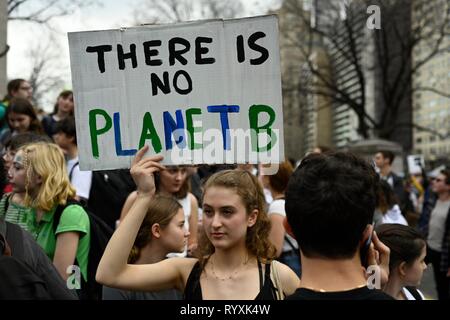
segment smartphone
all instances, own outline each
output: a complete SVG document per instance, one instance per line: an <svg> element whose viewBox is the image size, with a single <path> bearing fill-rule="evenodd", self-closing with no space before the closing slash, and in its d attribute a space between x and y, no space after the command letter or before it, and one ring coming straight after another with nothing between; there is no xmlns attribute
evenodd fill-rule
<svg viewBox="0 0 450 320"><path fill-rule="evenodd" d="M366 268L368 267L368 253L372 239L372 232L364 244L360 249L360 257L362 265L363 266Z"/></svg>

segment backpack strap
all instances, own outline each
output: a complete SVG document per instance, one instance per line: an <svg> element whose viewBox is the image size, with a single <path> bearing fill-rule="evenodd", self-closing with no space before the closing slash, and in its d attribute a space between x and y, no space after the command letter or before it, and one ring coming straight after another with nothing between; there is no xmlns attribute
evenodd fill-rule
<svg viewBox="0 0 450 320"><path fill-rule="evenodd" d="M11 192L10 194L6 195L5 200L4 206L3 209L4 216L6 216L6 213L9 207L10 198L12 197L13 193ZM1 229L0 231L1 233Z"/></svg>
<svg viewBox="0 0 450 320"><path fill-rule="evenodd" d="M70 171L69 176L69 181L72 181L72 178L73 172L76 166L79 166L79 161L77 161L73 166Z"/></svg>
<svg viewBox="0 0 450 320"><path fill-rule="evenodd" d="M284 239L296 254L298 252L298 248L295 248L294 244L293 244L291 240L290 242L290 240L285 234Z"/></svg>
<svg viewBox="0 0 450 320"><path fill-rule="evenodd" d="M417 288L410 286L406 286L405 288L415 299L416 300L423 300L422 296L420 294L417 289Z"/></svg>
<svg viewBox="0 0 450 320"><path fill-rule="evenodd" d="M55 234L60 221L60 219L64 210L70 205L81 205L80 203L73 199L70 199L69 201L68 199L65 205L58 204L56 208L53 217L53 230Z"/></svg>

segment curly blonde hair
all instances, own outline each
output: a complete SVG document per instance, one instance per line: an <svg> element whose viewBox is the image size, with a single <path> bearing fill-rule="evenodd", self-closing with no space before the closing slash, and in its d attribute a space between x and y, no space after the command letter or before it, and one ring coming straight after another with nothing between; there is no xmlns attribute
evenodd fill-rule
<svg viewBox="0 0 450 320"><path fill-rule="evenodd" d="M268 240L271 224L267 213L264 193L262 187L255 176L244 170L225 170L216 173L207 180L204 187L204 195L210 187L223 187L233 189L241 199L246 209L247 215L251 213L254 209L258 210L257 220L255 224L247 229L246 240L246 247L249 253L255 256L262 262L269 262L276 257L276 249ZM216 250L202 229L198 253L198 257L203 266L206 262L208 257Z"/></svg>
<svg viewBox="0 0 450 320"><path fill-rule="evenodd" d="M19 149L23 152L24 165L26 174L26 179L25 188L26 192L25 197L25 205L45 211L50 211L54 206L59 204L63 205L66 204L67 200L75 197L76 193L75 189L71 184L67 173L65 160L63 152L56 144L43 142L38 142L25 145ZM42 183L36 195L30 195L29 188L30 179L35 175L41 177Z"/></svg>

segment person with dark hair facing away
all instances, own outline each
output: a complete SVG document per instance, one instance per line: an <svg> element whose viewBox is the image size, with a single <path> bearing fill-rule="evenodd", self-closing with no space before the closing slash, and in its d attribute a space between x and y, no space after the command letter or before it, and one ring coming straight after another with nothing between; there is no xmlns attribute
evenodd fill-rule
<svg viewBox="0 0 450 320"><path fill-rule="evenodd" d="M92 171L81 171L79 165L78 150L76 132L75 120L73 116L70 116L56 123L54 138L55 142L62 150L66 158L67 171L69 175L69 180L76 190L76 195L75 199L83 203L87 203L89 197L92 181Z"/></svg>
<svg viewBox="0 0 450 320"><path fill-rule="evenodd" d="M377 265L377 255L380 284L387 283L389 268L389 249L378 238L371 225L376 204L379 178L372 166L364 160L348 153L331 153L321 154L313 153L304 158L290 179L287 189L285 206L288 222L300 247L302 266L302 277L299 289L288 299L296 300L323 299L371 299L393 299L379 289L369 289L364 266ZM368 247L370 236L372 243Z"/></svg>
<svg viewBox="0 0 450 320"><path fill-rule="evenodd" d="M435 282L439 300L449 300L450 296L450 266L449 262L450 250L450 170L442 170L438 176L433 180L431 188L436 196L424 205L421 219L422 221L421 230L427 240L427 254L426 261L432 264L434 273Z"/></svg>
<svg viewBox="0 0 450 320"><path fill-rule="evenodd" d="M428 267L425 262L426 250L426 243L424 238L421 233L410 227L398 224L384 224L375 229L379 238L384 244L390 248L390 253L389 278L383 290L397 300L425 300L424 296L416 287L419 285L423 275L423 271Z"/></svg>

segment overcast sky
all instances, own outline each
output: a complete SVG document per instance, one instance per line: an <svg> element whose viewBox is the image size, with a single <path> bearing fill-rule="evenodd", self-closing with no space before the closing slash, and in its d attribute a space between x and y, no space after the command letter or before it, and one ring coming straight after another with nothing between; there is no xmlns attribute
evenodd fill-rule
<svg viewBox="0 0 450 320"><path fill-rule="evenodd" d="M47 28L38 26L35 24L13 21L8 23L8 42L10 49L8 53L7 68L8 78L29 78L31 66L27 53L30 47L35 47L42 43L48 43L51 36L56 39L51 43L60 57L57 66L59 70L64 76L66 83L64 89L72 87L70 75L70 62L67 36L67 32L109 29L132 25L133 17L133 10L141 0L122 1L124 0L104 0L102 7L96 6L79 10L75 14L61 18L56 19L52 21L52 32ZM253 0L255 1L244 0L243 2L246 8L247 16L265 14L268 9L273 9L279 6L279 0ZM51 111L58 92L47 94L45 105L40 106L47 111Z"/></svg>

